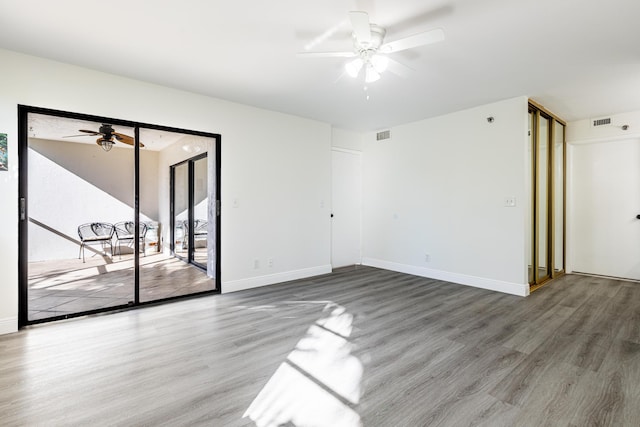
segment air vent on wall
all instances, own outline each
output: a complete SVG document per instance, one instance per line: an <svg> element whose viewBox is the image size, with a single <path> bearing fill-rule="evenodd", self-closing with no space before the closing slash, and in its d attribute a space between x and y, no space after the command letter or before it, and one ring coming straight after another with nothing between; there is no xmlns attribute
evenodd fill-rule
<svg viewBox="0 0 640 427"><path fill-rule="evenodd" d="M376 140L379 141L383 140L390 139L391 135L390 134L390 130L387 130L379 132L376 135Z"/></svg>
<svg viewBox="0 0 640 427"><path fill-rule="evenodd" d="M610 125L612 122L611 118L602 118L600 119L594 119L592 122L592 126L595 127L599 126Z"/></svg>

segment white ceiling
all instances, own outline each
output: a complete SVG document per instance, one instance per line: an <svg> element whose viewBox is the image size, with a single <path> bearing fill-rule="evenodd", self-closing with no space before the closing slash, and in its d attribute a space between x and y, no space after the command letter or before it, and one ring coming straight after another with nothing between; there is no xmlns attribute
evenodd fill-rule
<svg viewBox="0 0 640 427"><path fill-rule="evenodd" d="M0 47L237 102L324 121L343 129L376 130L516 96L529 96L568 121L640 109L640 0L587 1L583 0L314 0L233 0L158 0L154 1L112 0L108 2L80 0L0 0ZM445 32L446 41L394 54L393 58L415 70L405 79L386 72L380 81L369 85L367 101L362 82L343 75L344 58L302 59L295 55L328 30L338 26L337 33L313 48L314 51L351 50L348 19L349 10L366 10L373 22L387 28L386 42L440 26Z"/></svg>

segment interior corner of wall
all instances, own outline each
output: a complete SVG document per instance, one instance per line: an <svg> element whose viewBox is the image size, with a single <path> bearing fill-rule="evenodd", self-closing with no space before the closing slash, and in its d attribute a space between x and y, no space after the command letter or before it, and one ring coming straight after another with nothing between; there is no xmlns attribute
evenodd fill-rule
<svg viewBox="0 0 640 427"><path fill-rule="evenodd" d="M369 258L364 258L362 264L364 265L407 274L439 280L452 283L520 296L529 296L529 288L528 284L524 284L468 275L466 274L456 273L397 263L388 261Z"/></svg>
<svg viewBox="0 0 640 427"><path fill-rule="evenodd" d="M221 290L223 294L276 284L313 277L332 272L331 265L320 265L320 266L266 275L252 277L243 279L227 281L223 281L221 285Z"/></svg>

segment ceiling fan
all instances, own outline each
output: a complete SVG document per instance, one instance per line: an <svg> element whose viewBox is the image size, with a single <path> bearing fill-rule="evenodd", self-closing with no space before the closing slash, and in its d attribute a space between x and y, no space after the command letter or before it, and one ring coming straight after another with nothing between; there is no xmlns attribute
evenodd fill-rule
<svg viewBox="0 0 640 427"><path fill-rule="evenodd" d="M445 35L441 28L423 32L384 44L386 32L384 28L370 22L367 12L361 11L350 11L349 16L352 27L353 51L345 52L308 52L298 53L299 57L335 57L356 58L345 65L346 71L351 77L357 77L364 68L365 83L371 83L380 79L380 74L385 71L390 64L394 65L397 71L409 68L389 57L388 54L442 41Z"/></svg>
<svg viewBox="0 0 640 427"><path fill-rule="evenodd" d="M108 124L102 124L98 131L81 129L78 131L84 134L65 136L65 138L71 137L88 136L100 136L95 142L102 147L106 151L110 151L116 141L133 146L135 143L133 137L114 131L112 125ZM144 147L144 144L140 143L140 147Z"/></svg>

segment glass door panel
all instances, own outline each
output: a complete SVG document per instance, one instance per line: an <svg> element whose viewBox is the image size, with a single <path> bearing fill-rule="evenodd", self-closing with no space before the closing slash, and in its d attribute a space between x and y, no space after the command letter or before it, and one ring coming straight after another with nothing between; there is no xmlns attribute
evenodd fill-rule
<svg viewBox="0 0 640 427"><path fill-rule="evenodd" d="M162 298L165 294L164 290L169 280L169 274L166 263L166 257L163 253L163 230L168 227L168 209L162 210L162 197L168 200L168 174L163 176L160 172L160 164L161 158L160 149L165 143L163 133L152 130L140 128L139 133L140 142L139 157L139 222L137 250L139 265L139 301L143 302ZM134 240L132 240L129 251L133 254L136 249Z"/></svg>
<svg viewBox="0 0 640 427"><path fill-rule="evenodd" d="M526 162L525 168L526 168L525 172L528 184L528 188L533 188L533 180L536 178L533 176L534 164L534 143L533 120L533 113L529 111L528 118L528 138L527 142L528 158L530 160ZM534 268L535 264L533 254L533 249L534 245L526 245L526 257L528 265L527 271L528 271L528 283L534 283L535 279ZM533 197L528 198L528 212L531 213L534 205ZM533 236L534 225L533 227L534 219L534 215L530 214L530 226L529 230Z"/></svg>
<svg viewBox="0 0 640 427"><path fill-rule="evenodd" d="M554 132L553 145L554 149L553 158L554 163L553 172L554 201L553 205L554 229L554 237L553 241L554 249L554 273L556 273L564 271L564 227L565 213L564 174L565 164L564 125L556 121L554 124Z"/></svg>
<svg viewBox="0 0 640 427"><path fill-rule="evenodd" d="M536 219L537 241L537 260L536 281L539 282L550 276L549 271L548 233L549 191L549 120L538 113L537 155L536 200Z"/></svg>
<svg viewBox="0 0 640 427"><path fill-rule="evenodd" d="M208 183L208 163L207 156L193 161L194 180L193 185L194 189L193 226L193 244L191 254L191 258L194 263L205 269L207 268L208 246L208 232L210 219L209 211L210 213Z"/></svg>
<svg viewBox="0 0 640 427"><path fill-rule="evenodd" d="M134 221L134 168L133 129L128 127L28 112L29 133L27 143L28 182L26 202L28 206L27 256L27 323L101 311L134 303L134 259L121 248L125 245L116 232L120 223ZM115 138L114 131L127 137Z"/></svg>
<svg viewBox="0 0 640 427"><path fill-rule="evenodd" d="M173 250L176 255L188 259L190 251L188 234L189 216L189 166L187 162L173 167L173 191L172 195L173 199Z"/></svg>
<svg viewBox="0 0 640 427"><path fill-rule="evenodd" d="M140 221L158 230L151 239L147 235L146 255L141 250L140 263L140 302L146 302L160 300L185 295L216 290L215 280L207 275L207 266L216 264L208 256L208 251L215 247L215 241L210 244L208 231L210 226L216 227L216 216L211 217L211 201L215 204L215 196L209 184L215 175L215 163L210 165L208 159L209 147L215 147L215 139L174 132L149 129L140 129L140 138L144 146L140 151ZM150 246L155 241L156 247Z"/></svg>

